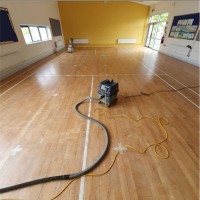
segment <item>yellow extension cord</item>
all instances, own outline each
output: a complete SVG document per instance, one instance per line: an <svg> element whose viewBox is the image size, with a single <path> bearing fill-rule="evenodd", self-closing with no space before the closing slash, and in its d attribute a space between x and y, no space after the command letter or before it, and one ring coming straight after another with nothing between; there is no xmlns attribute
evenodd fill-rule
<svg viewBox="0 0 200 200"><path fill-rule="evenodd" d="M149 145L142 151L135 148L129 145L123 145L123 146L131 149L134 150L139 153L142 154L146 153L146 152L150 147L154 146L154 154L158 157L164 159L170 158L169 157L169 152L167 148L161 143L164 143L168 138L168 133L166 129L164 128L163 123L166 125L169 123L167 118L163 117L164 118L159 118L157 119L150 116L145 116L139 119L137 119L135 120L128 116L123 114L117 114L119 115L110 116L111 119L121 117L126 118L131 121L134 122L139 122L141 120L145 119L149 119L155 122L161 129L165 135L165 138L159 142L154 143ZM106 106L106 98L105 96L104 108L99 108L95 108L94 113L98 114L99 115L103 115L107 116L107 112L108 108ZM166 152L166 156L163 156L157 152L157 148L159 147L162 147L165 151ZM103 109L103 111L102 113L98 113L97 110L101 110ZM162 120L164 121L162 124ZM106 94L105 95L106 97Z"/></svg>
<svg viewBox="0 0 200 200"><path fill-rule="evenodd" d="M110 116L111 120L113 118L123 117L126 118L131 121L135 122L139 122L141 120L145 119L149 119L153 121L160 127L163 132L165 136L165 138L159 142L156 142L147 146L143 151L139 150L130 145L123 145L123 146L133 150L141 154L145 154L150 147L154 147L154 153L158 158L165 159L169 158L169 150L162 144L167 141L168 137L168 133L166 129L165 129L163 125L165 124L166 126L168 123L168 119L166 118L159 118L157 119L149 116L145 116L139 119L135 120L128 116L126 115L120 114L118 115ZM98 174L87 174L83 176L102 176L109 172L115 163L116 159L119 154L119 151L117 151L111 164L106 171ZM106 106L106 98L105 96L105 101L104 108L99 108L95 108L94 113L98 114L99 115L103 115L108 116L107 112L108 108ZM71 183L80 178L81 177L79 177L70 181L64 188L61 192L54 197L49 200L54 200L60 196L71 184ZM158 147L160 147L164 149L166 153L164 156L158 153L157 150ZM103 109L103 111L102 113L98 113L97 110L101 110ZM6 200L14 200L12 199L3 199ZM16 200L18 199L13 199Z"/></svg>
<svg viewBox="0 0 200 200"><path fill-rule="evenodd" d="M87 174L83 176L102 176L109 172L113 166L115 162L118 155L119 155L119 151L117 151L111 164L108 169L104 172L97 174ZM68 187L72 182L80 178L79 176L78 178L76 178L70 181L59 194L49 200L53 200L60 196Z"/></svg>
<svg viewBox="0 0 200 200"><path fill-rule="evenodd" d="M123 146L133 150L141 154L145 154L150 147L154 147L154 153L158 158L165 159L169 158L169 150L162 144L167 141L168 137L168 133L166 129L165 129L163 125L167 125L169 123L167 118L159 118L157 119L153 117L147 116L145 116L139 119L135 120L128 116L126 115L120 114L118 115L110 116L110 118L124 117L125 118L129 119L130 121L137 122L144 119L149 119L153 121L160 127L163 132L165 136L165 138L159 142L156 142L147 146L143 151L139 150L130 145L123 145ZM111 164L105 172L97 174L87 174L83 176L100 176L104 175L110 171L114 164L118 155L119 155L119 151L117 151ZM106 106L106 98L105 96L104 108L99 108L95 108L94 113L98 114L99 115L103 115L107 116L107 112L108 108ZM80 177L72 180L67 184L61 192L54 197L49 200L53 200L60 196L69 186L71 183L80 178ZM162 155L158 153L157 148L160 147L164 149L166 153L166 155ZM101 110L103 109L103 111L102 113L98 113L97 110Z"/></svg>

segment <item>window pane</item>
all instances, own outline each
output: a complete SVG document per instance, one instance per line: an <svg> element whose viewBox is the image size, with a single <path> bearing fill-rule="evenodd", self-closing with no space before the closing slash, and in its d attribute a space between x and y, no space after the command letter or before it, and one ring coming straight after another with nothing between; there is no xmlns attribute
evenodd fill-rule
<svg viewBox="0 0 200 200"><path fill-rule="evenodd" d="M42 40L48 40L47 31L46 33L46 28L44 27L39 27L39 29Z"/></svg>
<svg viewBox="0 0 200 200"><path fill-rule="evenodd" d="M28 27L23 27L21 28L26 44L28 44L32 42L32 41Z"/></svg>
<svg viewBox="0 0 200 200"><path fill-rule="evenodd" d="M38 30L38 28L36 27L29 27L30 29L33 40L33 41L37 41L41 40L40 37Z"/></svg>
<svg viewBox="0 0 200 200"><path fill-rule="evenodd" d="M164 13L160 15L160 21L167 21L168 15L168 13Z"/></svg>
<svg viewBox="0 0 200 200"><path fill-rule="evenodd" d="M166 25L166 22L160 22L158 28L156 37L157 39L161 39L164 34L164 30Z"/></svg>
<svg viewBox="0 0 200 200"><path fill-rule="evenodd" d="M159 15L155 15L153 16L152 17L151 23L152 22L158 22L159 20L160 15L159 17Z"/></svg>
<svg viewBox="0 0 200 200"><path fill-rule="evenodd" d="M51 33L49 27L47 27L46 29L47 31L49 41L50 40L52 39Z"/></svg>
<svg viewBox="0 0 200 200"><path fill-rule="evenodd" d="M154 42L154 40L152 38L150 41L149 47L153 48Z"/></svg>
<svg viewBox="0 0 200 200"><path fill-rule="evenodd" d="M158 24L155 24L153 27L152 34L152 38L155 38L156 37L157 29Z"/></svg>
<svg viewBox="0 0 200 200"><path fill-rule="evenodd" d="M159 50L160 46L160 40L155 39L153 48L157 50Z"/></svg>

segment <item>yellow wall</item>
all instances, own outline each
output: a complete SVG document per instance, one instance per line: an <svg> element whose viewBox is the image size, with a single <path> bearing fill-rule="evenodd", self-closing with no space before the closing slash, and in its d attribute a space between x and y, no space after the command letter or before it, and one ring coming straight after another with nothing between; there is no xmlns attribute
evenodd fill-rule
<svg viewBox="0 0 200 200"><path fill-rule="evenodd" d="M133 38L137 39L137 44L143 44L146 25L147 20L149 11L149 7L142 5L130 2L79 2L62 2L64 1L58 2L60 14L62 27L66 45L70 37L75 38L88 38L91 45L112 45L117 44L117 38Z"/></svg>

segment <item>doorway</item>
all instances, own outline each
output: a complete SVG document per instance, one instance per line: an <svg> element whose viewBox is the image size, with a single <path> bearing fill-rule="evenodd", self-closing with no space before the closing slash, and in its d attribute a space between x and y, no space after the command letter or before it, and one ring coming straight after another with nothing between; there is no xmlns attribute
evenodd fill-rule
<svg viewBox="0 0 200 200"><path fill-rule="evenodd" d="M161 42L161 38L163 37L166 24L167 19L168 17L168 13L161 13L163 14L151 16L149 19L148 30L146 40L145 46L149 48L156 49L154 50L159 50Z"/></svg>

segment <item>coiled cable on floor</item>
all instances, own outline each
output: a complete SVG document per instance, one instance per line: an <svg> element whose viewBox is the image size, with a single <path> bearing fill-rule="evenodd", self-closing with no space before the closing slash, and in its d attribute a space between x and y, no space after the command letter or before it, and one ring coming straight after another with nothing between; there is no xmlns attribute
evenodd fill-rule
<svg viewBox="0 0 200 200"><path fill-rule="evenodd" d="M101 128L103 129L106 141L105 147L104 148L101 154L97 160L90 166L84 170L73 174L70 174L55 176L43 178L23 183L0 189L0 193L3 193L19 189L30 186L38 184L40 184L52 181L65 180L75 179L89 173L90 172L102 161L106 154L108 150L110 142L109 134L108 131L104 125L100 122L90 117L83 114L78 110L79 106L88 100L91 100L98 101L99 99L91 97L88 97L83 100L79 102L75 105L74 109L78 115L95 123Z"/></svg>

